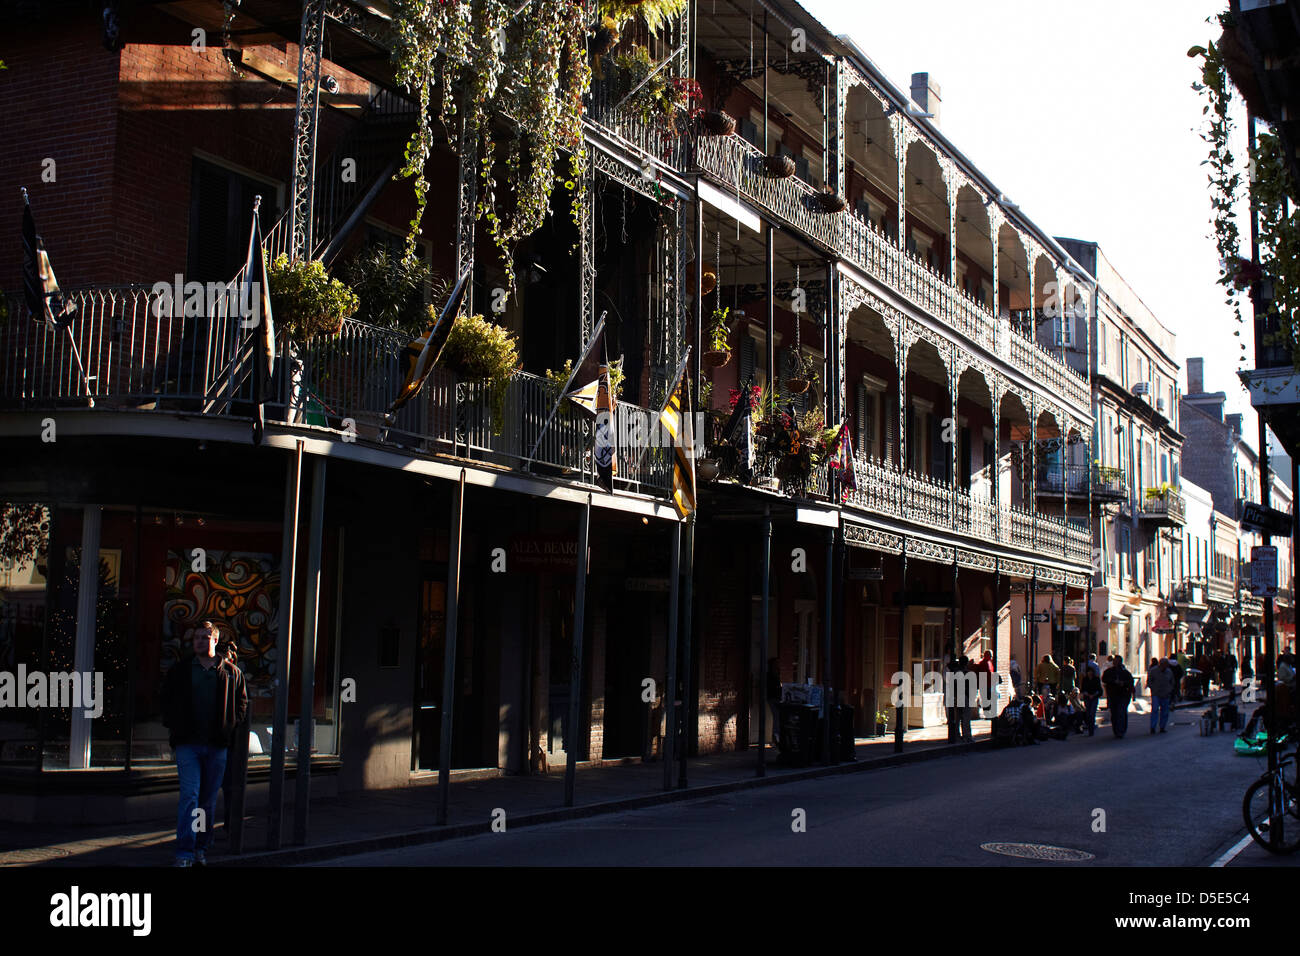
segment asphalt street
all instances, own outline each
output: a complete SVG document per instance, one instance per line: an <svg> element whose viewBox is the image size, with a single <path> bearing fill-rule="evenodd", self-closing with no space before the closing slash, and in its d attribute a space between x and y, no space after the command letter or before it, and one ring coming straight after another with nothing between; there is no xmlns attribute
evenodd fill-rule
<svg viewBox="0 0 1300 956"><path fill-rule="evenodd" d="M1245 788L1264 770L1263 760L1233 754L1231 733L1199 737L1193 711L1181 711L1166 734L1149 735L1146 715L1132 714L1127 738L1118 741L1105 726L1092 738L1082 736L1009 750L984 751L891 768L755 789L576 821L511 830L507 816L504 831L398 850L347 856L324 866L534 866L991 865L1041 865L1042 861L992 853L981 844L1040 844L1092 854L1072 865L1145 866L1210 866L1244 836L1240 807Z"/></svg>

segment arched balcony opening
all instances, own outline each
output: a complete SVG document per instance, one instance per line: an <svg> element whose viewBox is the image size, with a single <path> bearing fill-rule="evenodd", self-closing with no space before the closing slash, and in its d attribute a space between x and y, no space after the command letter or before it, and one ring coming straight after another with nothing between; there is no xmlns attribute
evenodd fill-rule
<svg viewBox="0 0 1300 956"><path fill-rule="evenodd" d="M951 396L948 386L948 370L938 350L929 342L920 339L912 345L908 352L905 365L904 458L907 472L937 485L948 486L952 485L951 462L948 447L956 426L951 415Z"/></svg>
<svg viewBox="0 0 1300 956"><path fill-rule="evenodd" d="M1032 479L1026 463L1025 446L1031 440L1032 432L1028 411L1019 396L1012 392L1007 392L1002 395L999 407L998 463L997 472L997 499L1000 506L1023 510L1028 510L1028 484Z"/></svg>
<svg viewBox="0 0 1300 956"><path fill-rule="evenodd" d="M949 210L946 187L940 165L934 153L922 142L916 140L907 149L904 182L906 232L904 246L909 255L938 275L948 279L949 245Z"/></svg>
<svg viewBox="0 0 1300 956"><path fill-rule="evenodd" d="M1059 347L1061 325L1060 320L1064 299L1055 264L1046 254L1040 254L1034 261L1034 293L1032 319L1033 338L1047 349Z"/></svg>
<svg viewBox="0 0 1300 956"><path fill-rule="evenodd" d="M957 191L955 224L957 271L954 281L963 294L985 308L992 310L993 298L993 272L994 248L988 209L978 192L970 184L963 184Z"/></svg>
<svg viewBox="0 0 1300 956"><path fill-rule="evenodd" d="M861 86L854 86L847 95L845 115L846 193L850 203L850 212L896 244L898 234L898 204L897 200L898 166L896 144L892 124L880 101Z"/></svg>
<svg viewBox="0 0 1300 956"><path fill-rule="evenodd" d="M978 369L971 367L962 372L957 385L957 421L954 436L956 462L958 530L986 540L995 535L995 486L997 463L993 396L988 382Z"/></svg>
<svg viewBox="0 0 1300 956"><path fill-rule="evenodd" d="M1033 292L1030 281L1028 252L1016 229L1004 222L998 230L998 299L999 315L1010 319L1012 328L1029 337L1032 328L1032 304Z"/></svg>
<svg viewBox="0 0 1300 956"><path fill-rule="evenodd" d="M851 313L847 325L846 364L846 397L852 422L855 452L860 459L896 470L899 466L899 377L896 358L897 350L893 335L880 313L864 305Z"/></svg>

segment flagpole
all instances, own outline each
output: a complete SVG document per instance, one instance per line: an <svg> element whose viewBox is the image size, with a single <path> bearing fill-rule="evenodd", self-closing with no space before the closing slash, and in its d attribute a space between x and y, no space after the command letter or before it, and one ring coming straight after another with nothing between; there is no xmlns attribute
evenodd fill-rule
<svg viewBox="0 0 1300 956"><path fill-rule="evenodd" d="M691 347L687 346L686 352L678 368L666 393L664 403L654 421L659 422L663 413L666 409L680 383L690 356ZM642 464L649 449L649 442L642 450L633 473L639 473Z"/></svg>
<svg viewBox="0 0 1300 956"><path fill-rule="evenodd" d="M71 331L70 322L64 326L80 374L89 408L94 408L95 405L82 359L74 337ZM19 187L27 214L27 218L24 223L24 230L27 221L31 221L34 229L34 221L30 216L30 200L28 192L25 187ZM34 245L31 251L33 266L37 271L37 278L40 279L40 270L39 249ZM49 311L49 304L47 300L55 293L48 293L41 288L42 312ZM30 298L28 304L30 310Z"/></svg>
<svg viewBox="0 0 1300 956"><path fill-rule="evenodd" d="M546 421L533 446L528 457L527 466L531 472L536 453L544 436L569 390L573 380L586 358L591 346L603 330L603 323L608 310L604 310L601 314L592 336L556 400Z"/></svg>

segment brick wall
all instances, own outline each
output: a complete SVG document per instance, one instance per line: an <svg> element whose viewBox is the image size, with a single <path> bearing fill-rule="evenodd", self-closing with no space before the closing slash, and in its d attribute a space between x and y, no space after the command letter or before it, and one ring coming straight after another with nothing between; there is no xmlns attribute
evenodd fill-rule
<svg viewBox="0 0 1300 956"><path fill-rule="evenodd" d="M743 652L748 640L748 601L744 586L745 561L732 554L728 560L697 560L697 574L712 566L712 575L707 589L700 596L700 626L696 630L699 650L698 705L698 747L700 753L715 753L735 749L739 740L740 710L743 705L747 663Z"/></svg>

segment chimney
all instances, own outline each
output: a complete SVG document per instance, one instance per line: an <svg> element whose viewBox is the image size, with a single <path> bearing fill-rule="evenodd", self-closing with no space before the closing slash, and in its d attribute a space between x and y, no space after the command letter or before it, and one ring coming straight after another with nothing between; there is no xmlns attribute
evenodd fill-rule
<svg viewBox="0 0 1300 956"><path fill-rule="evenodd" d="M912 73L910 94L913 102L919 107L922 112L932 114L932 121L937 128L940 122L941 95L939 84L926 72Z"/></svg>
<svg viewBox="0 0 1300 956"><path fill-rule="evenodd" d="M1240 436L1242 432L1242 419L1243 417L1241 413L1233 413L1225 416L1224 421L1231 429L1235 435Z"/></svg>
<svg viewBox="0 0 1300 956"><path fill-rule="evenodd" d="M1187 375L1188 383L1187 390L1188 394L1199 394L1204 391L1203 384L1203 358L1197 357L1187 359Z"/></svg>

